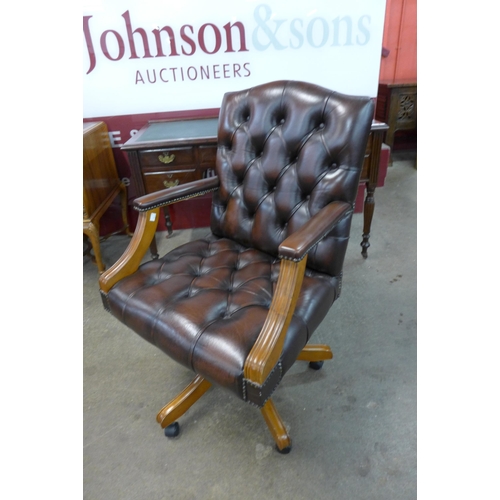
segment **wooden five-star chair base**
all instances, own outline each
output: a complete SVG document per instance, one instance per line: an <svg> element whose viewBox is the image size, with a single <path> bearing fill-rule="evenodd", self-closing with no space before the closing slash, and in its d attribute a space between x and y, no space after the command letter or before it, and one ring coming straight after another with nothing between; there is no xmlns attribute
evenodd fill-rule
<svg viewBox="0 0 500 500"><path fill-rule="evenodd" d="M176 437L179 433L179 424L175 421L181 416L211 387L211 383L202 377L197 375L189 385L177 396L161 409L157 416L157 421L165 431L166 437ZM278 451L283 454L288 453L291 449L291 439L282 420L270 398L260 410L272 435ZM333 359L333 355L329 346L321 344L315 345L307 345L300 353L297 359L303 361L309 361L310 367L317 370L321 368L325 360Z"/></svg>

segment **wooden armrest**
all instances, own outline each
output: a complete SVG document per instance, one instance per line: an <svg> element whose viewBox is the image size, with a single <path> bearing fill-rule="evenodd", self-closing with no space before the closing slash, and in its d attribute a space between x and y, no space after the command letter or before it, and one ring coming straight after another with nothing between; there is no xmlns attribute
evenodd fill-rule
<svg viewBox="0 0 500 500"><path fill-rule="evenodd" d="M262 385L280 358L284 343L286 332L292 317L301 287L306 266L307 256L300 261L282 260L277 285L267 317L257 340L245 361L244 370L244 377L256 384Z"/></svg>
<svg viewBox="0 0 500 500"><path fill-rule="evenodd" d="M140 212L135 232L129 245L124 253L117 262L100 276L99 282L101 290L106 293L119 281L135 272L138 268L155 235L159 217L159 211L161 207L180 201L202 195L217 189L219 185L218 176L209 178L180 185L143 196L134 200L134 208Z"/></svg>
<svg viewBox="0 0 500 500"><path fill-rule="evenodd" d="M336 223L344 217L353 208L350 204L343 202L335 202L326 206L311 219L308 224L285 239L279 248L279 255L281 259L280 272L276 288L269 311L262 329L257 340L245 361L244 370L244 377L254 383L262 386L280 358L289 324L293 315L301 287L306 267L307 252L332 230Z"/></svg>
<svg viewBox="0 0 500 500"><path fill-rule="evenodd" d="M158 224L160 208L156 208L149 211L140 213L136 227L132 239L124 253L113 266L100 275L99 282L100 288L105 294L119 281L125 277L130 275L137 270L155 235L156 229Z"/></svg>
<svg viewBox="0 0 500 500"><path fill-rule="evenodd" d="M340 220L352 209L351 205L345 202L333 202L321 209L316 215L312 217L308 223L285 239L281 244L279 248L279 258L297 261L303 259L314 245L315 245L329 233L337 223Z"/></svg>
<svg viewBox="0 0 500 500"><path fill-rule="evenodd" d="M134 209L140 212L152 209L152 208L161 207L194 197L203 195L216 190L219 186L219 180L217 176L207 178L178 185L174 187L166 189L142 196L134 200Z"/></svg>

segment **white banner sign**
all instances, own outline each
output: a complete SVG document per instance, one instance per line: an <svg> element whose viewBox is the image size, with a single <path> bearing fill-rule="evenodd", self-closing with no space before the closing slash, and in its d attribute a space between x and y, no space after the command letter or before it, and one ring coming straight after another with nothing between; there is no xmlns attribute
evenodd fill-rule
<svg viewBox="0 0 500 500"><path fill-rule="evenodd" d="M209 0L84 0L83 25L83 117L109 116L219 108L224 92L242 89L274 80L288 79L309 81L343 93L376 97L378 84L386 0Z"/></svg>

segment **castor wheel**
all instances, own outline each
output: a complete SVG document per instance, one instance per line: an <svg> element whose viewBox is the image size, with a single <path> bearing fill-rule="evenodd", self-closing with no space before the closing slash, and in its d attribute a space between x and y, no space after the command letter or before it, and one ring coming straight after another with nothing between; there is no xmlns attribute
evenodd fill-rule
<svg viewBox="0 0 500 500"><path fill-rule="evenodd" d="M309 363L309 367L314 370L318 370L321 369L324 363L324 361L313 361Z"/></svg>
<svg viewBox="0 0 500 500"><path fill-rule="evenodd" d="M290 445L280 450L278 446L276 444L276 450L281 454L286 454L290 453L291 449L291 443Z"/></svg>
<svg viewBox="0 0 500 500"><path fill-rule="evenodd" d="M175 422L169 425L170 426L165 427L164 432L165 436L171 438L178 436L180 432L180 427L178 423L179 422Z"/></svg>

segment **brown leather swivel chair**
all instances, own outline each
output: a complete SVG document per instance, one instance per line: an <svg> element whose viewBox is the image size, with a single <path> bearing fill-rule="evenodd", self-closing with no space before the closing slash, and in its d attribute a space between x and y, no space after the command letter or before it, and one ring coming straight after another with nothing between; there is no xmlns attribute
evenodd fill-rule
<svg viewBox="0 0 500 500"><path fill-rule="evenodd" d="M158 413L157 419L167 436L176 436L180 427L176 421L213 383L226 388L242 400L260 408L280 452L287 453L291 448L291 440L270 398L282 378L296 360L307 360L317 370L332 354L329 346L308 344L313 333L340 294L343 264L362 164L373 115L373 104L370 98L344 95L304 82L278 81L225 95L220 109L216 176L147 195L135 200L134 207L140 213L136 231L128 249L118 262L100 277L100 286L105 307L122 322L175 360L193 371L196 376L189 386ZM184 244L163 257L140 265L156 231L160 207L212 191L211 235L203 239Z"/></svg>

